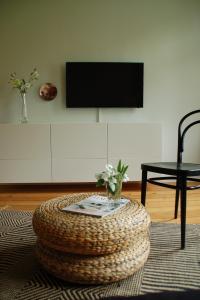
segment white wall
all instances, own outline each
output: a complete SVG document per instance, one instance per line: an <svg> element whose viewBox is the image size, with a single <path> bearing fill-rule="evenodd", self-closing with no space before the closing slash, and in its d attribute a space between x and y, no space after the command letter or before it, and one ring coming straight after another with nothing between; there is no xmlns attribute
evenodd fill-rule
<svg viewBox="0 0 200 300"><path fill-rule="evenodd" d="M0 0L0 123L15 123L20 121L20 98L18 92L8 85L9 72L16 71L19 77L26 77L35 65L41 76L27 96L30 123L85 122L96 122L96 109L66 109L65 104L65 61L144 61L144 109L101 109L101 116L102 122L157 122L162 124L163 132L163 160L174 160L176 156L176 129L179 118L189 111L199 108L200 100L200 0L194 0L56 0ZM51 82L57 85L58 93L56 100L48 102L41 100L38 95L39 86L46 82ZM186 158L195 161L199 159L200 139L197 129L198 140L192 135L188 140L195 150L188 149Z"/></svg>

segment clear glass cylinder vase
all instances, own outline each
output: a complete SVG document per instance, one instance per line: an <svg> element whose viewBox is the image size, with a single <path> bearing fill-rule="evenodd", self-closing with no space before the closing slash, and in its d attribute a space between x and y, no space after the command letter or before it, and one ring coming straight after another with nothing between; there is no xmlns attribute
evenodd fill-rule
<svg viewBox="0 0 200 300"><path fill-rule="evenodd" d="M27 123L28 121L27 106L26 98L26 94L24 93L21 94L22 102L21 117L21 123Z"/></svg>
<svg viewBox="0 0 200 300"><path fill-rule="evenodd" d="M115 191L114 192L108 187L110 186L105 187L107 188L107 195L108 199L113 200L117 200L121 199L122 185L122 180L118 181L115 187Z"/></svg>

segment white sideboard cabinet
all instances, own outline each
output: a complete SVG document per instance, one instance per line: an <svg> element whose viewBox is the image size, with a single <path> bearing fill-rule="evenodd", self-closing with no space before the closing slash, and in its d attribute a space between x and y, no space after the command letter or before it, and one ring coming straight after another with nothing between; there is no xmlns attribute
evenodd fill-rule
<svg viewBox="0 0 200 300"><path fill-rule="evenodd" d="M107 161L107 124L101 123L96 123L92 124L51 124L52 164L52 182L90 182L95 181L95 173L102 171Z"/></svg>
<svg viewBox="0 0 200 300"><path fill-rule="evenodd" d="M106 162L116 165L120 158L129 165L128 174L131 180L141 180L141 174L140 166L142 162L156 161L161 160L161 124L119 123L100 123L80 124L0 124L0 183L42 183L83 182L95 182L95 173L100 172L104 169Z"/></svg>
<svg viewBox="0 0 200 300"><path fill-rule="evenodd" d="M141 163L148 162L160 161L162 153L161 140L161 125L156 123L123 123L119 124L113 123L108 125L108 160L111 164L116 165L120 157L123 161L123 162L129 165L127 172L131 180L141 180Z"/></svg>
<svg viewBox="0 0 200 300"><path fill-rule="evenodd" d="M26 183L49 182L51 181L51 162L50 139L50 125L28 124L0 124L0 183Z"/></svg>

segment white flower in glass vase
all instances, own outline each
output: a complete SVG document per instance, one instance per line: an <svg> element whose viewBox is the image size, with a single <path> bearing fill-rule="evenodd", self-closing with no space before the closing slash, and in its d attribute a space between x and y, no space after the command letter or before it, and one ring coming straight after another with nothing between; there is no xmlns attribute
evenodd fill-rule
<svg viewBox="0 0 200 300"><path fill-rule="evenodd" d="M36 68L35 67L31 73L30 72L29 78L27 81L24 79L17 79L16 77L16 73L14 72L10 74L10 78L9 82L12 86L14 88L18 89L20 93L20 95L22 99L22 117L21 122L23 123L27 123L28 121L27 109L26 100L26 94L31 87L33 86L33 82L38 79L39 75L39 74Z"/></svg>
<svg viewBox="0 0 200 300"><path fill-rule="evenodd" d="M107 191L108 198L111 199L120 199L121 195L122 188L122 184L123 182L127 182L129 179L126 173L127 169L128 169L128 165L123 165L120 159L116 168L115 169L112 165L108 164L105 166L105 171L102 172L95 175L95 176L97 180L97 186L105 186Z"/></svg>

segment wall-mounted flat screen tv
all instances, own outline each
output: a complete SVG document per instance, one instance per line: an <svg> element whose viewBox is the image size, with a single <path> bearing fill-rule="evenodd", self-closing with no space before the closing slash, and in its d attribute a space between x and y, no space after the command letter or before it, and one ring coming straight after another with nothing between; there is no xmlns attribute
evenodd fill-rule
<svg viewBox="0 0 200 300"><path fill-rule="evenodd" d="M70 108L103 107L143 107L143 82L144 64L139 62L66 62L66 106Z"/></svg>

